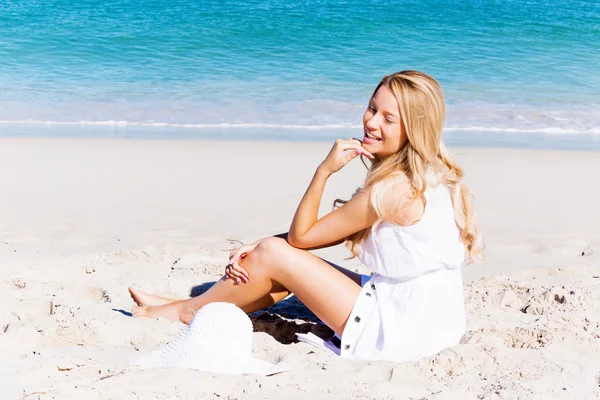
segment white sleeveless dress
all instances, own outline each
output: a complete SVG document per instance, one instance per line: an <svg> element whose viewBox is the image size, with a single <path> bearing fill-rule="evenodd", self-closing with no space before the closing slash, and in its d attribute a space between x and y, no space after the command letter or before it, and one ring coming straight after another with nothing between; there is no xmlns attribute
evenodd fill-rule
<svg viewBox="0 0 600 400"><path fill-rule="evenodd" d="M466 330L466 325L461 268L465 260L465 249L455 222L450 192L446 185L430 182L425 193L426 202L424 214L419 222L414 225L406 227L387 222L381 222L373 227L370 235L361 245L360 260L374 271L374 275L364 286L354 306L342 336L340 353L342 357L400 362L408 362L437 353L458 343Z"/></svg>

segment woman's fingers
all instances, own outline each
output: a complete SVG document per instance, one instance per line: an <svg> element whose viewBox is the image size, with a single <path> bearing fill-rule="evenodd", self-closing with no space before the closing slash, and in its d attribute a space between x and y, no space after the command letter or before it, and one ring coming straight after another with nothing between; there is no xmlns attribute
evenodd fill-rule
<svg viewBox="0 0 600 400"><path fill-rule="evenodd" d="M230 256L230 261L229 259L230 264L231 264L239 259L244 253L244 246L242 246L242 247L234 251Z"/></svg>
<svg viewBox="0 0 600 400"><path fill-rule="evenodd" d="M225 275L227 279L231 279L238 283L238 284L242 282L246 283L244 279L245 279L242 275L237 273L233 271L231 271Z"/></svg>
<svg viewBox="0 0 600 400"><path fill-rule="evenodd" d="M249 280L249 276L248 272L239 265L239 260L244 259L250 251L251 252L256 246L256 244L249 245L244 245L230 254L230 258L229 263L226 268L225 274L228 279L234 279L238 283L242 282L247 283Z"/></svg>
<svg viewBox="0 0 600 400"><path fill-rule="evenodd" d="M236 269L234 266L230 265L226 268L226 270L225 274L227 278L232 279L233 279L238 283L242 282L246 283L249 281L249 277L245 274L248 274L242 269L241 271Z"/></svg>
<svg viewBox="0 0 600 400"><path fill-rule="evenodd" d="M370 159L374 159L374 155L369 152L366 150L361 146L359 146L357 150L364 155Z"/></svg>
<svg viewBox="0 0 600 400"><path fill-rule="evenodd" d="M343 151L353 150L352 149L360 151L361 152L356 155L361 154L363 154L369 158L375 158L372 154L362 147L362 141L356 138L351 138L353 139L345 140L339 140L337 143L339 144Z"/></svg>
<svg viewBox="0 0 600 400"><path fill-rule="evenodd" d="M228 263L233 264L238 261L239 261L239 259L243 258L257 246L255 245L243 245L243 246L236 250L230 255L230 259Z"/></svg>
<svg viewBox="0 0 600 400"><path fill-rule="evenodd" d="M345 162L347 163L361 154L360 151L356 150L352 150L352 151L346 154L345 155Z"/></svg>
<svg viewBox="0 0 600 400"><path fill-rule="evenodd" d="M230 264L229 265L235 270L248 278L249 278L249 275L247 271L239 265L239 259L232 262L230 260ZM247 255L247 253L245 253L241 255L240 259L244 259Z"/></svg>
<svg viewBox="0 0 600 400"><path fill-rule="evenodd" d="M356 145L356 150L358 150L363 154L368 157L368 158L373 159L374 157L371 153L362 147L362 141L361 141L358 139L354 138L350 140L350 142Z"/></svg>
<svg viewBox="0 0 600 400"><path fill-rule="evenodd" d="M232 253L230 258L229 263L226 267L225 271L225 275L227 279L234 279L238 283L242 282L247 283L249 280L249 275L247 271L238 265L239 260L245 258L249 252L254 248L249 245L245 245L238 249Z"/></svg>
<svg viewBox="0 0 600 400"><path fill-rule="evenodd" d="M359 155L364 155L370 159L374 159L374 156L368 151L362 147L362 141L355 139L346 140L338 139L324 160L319 167L330 174L335 173L345 166L353 159Z"/></svg>
<svg viewBox="0 0 600 400"><path fill-rule="evenodd" d="M347 151L352 150L355 154L355 156L358 155L362 154L366 156L371 159L375 158L374 157L373 155L361 146L361 142L360 142L356 139L352 139L354 140L347 141L347 142L342 148L343 151Z"/></svg>
<svg viewBox="0 0 600 400"><path fill-rule="evenodd" d="M249 275L247 271L241 267L239 265L236 261L233 265L232 263L233 270L235 271L245 278L246 281L250 280L249 279Z"/></svg>
<svg viewBox="0 0 600 400"><path fill-rule="evenodd" d="M239 259L245 257L246 253L251 250L251 246L245 245L243 245L243 246L234 251L230 256L230 258L229 263L232 264Z"/></svg>

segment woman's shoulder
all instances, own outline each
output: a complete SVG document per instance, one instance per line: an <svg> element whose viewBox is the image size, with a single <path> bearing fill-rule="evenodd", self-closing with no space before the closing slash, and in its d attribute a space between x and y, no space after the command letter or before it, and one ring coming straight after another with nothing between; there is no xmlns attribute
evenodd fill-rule
<svg viewBox="0 0 600 400"><path fill-rule="evenodd" d="M391 199L399 200L411 195L414 190L414 187L411 180L405 173L395 173L387 177L374 183L367 189L371 197L372 201L382 202Z"/></svg>
<svg viewBox="0 0 600 400"><path fill-rule="evenodd" d="M392 194L400 194L404 192L410 191L414 186L411 179L403 172L398 172L390 175L378 181L373 183L370 188L369 188L371 192L384 192Z"/></svg>
<svg viewBox="0 0 600 400"><path fill-rule="evenodd" d="M413 204L415 200L415 191L411 180L405 173L397 173L379 181L374 183L369 189L370 200L372 205L381 219L384 220L396 221L406 208Z"/></svg>

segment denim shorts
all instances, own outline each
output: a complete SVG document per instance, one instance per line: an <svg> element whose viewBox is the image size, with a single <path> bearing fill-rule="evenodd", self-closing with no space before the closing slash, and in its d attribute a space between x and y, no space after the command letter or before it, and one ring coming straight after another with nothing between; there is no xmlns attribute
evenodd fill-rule
<svg viewBox="0 0 600 400"><path fill-rule="evenodd" d="M371 276L362 274L360 275L361 281L361 287L364 287L371 278Z"/></svg>

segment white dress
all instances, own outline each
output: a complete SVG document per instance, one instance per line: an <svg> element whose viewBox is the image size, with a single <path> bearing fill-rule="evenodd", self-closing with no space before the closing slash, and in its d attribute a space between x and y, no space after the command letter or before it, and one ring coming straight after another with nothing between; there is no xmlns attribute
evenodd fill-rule
<svg viewBox="0 0 600 400"><path fill-rule="evenodd" d="M342 336L340 353L342 357L400 362L410 362L439 352L458 343L465 332L466 326L461 268L465 260L465 249L455 222L450 192L446 185L430 182L425 193L426 202L424 214L419 222L414 225L405 227L388 222L381 222L373 227L370 235L361 245L360 260L374 271L372 278L365 284L354 306Z"/></svg>

